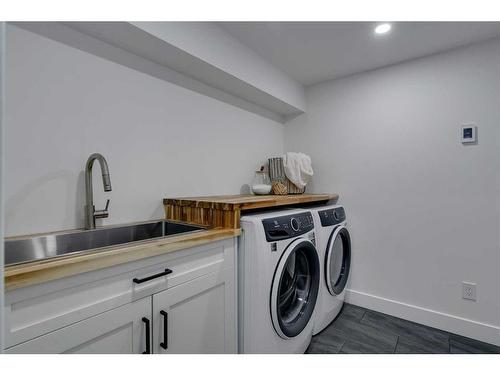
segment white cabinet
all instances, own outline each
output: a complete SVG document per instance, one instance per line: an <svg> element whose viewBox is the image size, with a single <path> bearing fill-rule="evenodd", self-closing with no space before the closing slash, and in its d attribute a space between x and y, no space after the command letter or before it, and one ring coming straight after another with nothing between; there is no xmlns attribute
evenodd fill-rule
<svg viewBox="0 0 500 375"><path fill-rule="evenodd" d="M237 353L237 327L236 270L235 239L229 239L176 252L87 273L12 291L7 293L4 309L6 319L5 332L8 353L142 353L146 351L146 334L149 333L150 353ZM167 268L172 271L167 275L152 278L138 284L134 279L142 279L162 273ZM164 322L168 322L167 330L168 346L166 350L161 347L164 337ZM165 311L165 316L161 315L160 310Z"/></svg>
<svg viewBox="0 0 500 375"><path fill-rule="evenodd" d="M236 349L235 292L234 280L232 270L227 269L222 272L207 275L157 294L153 295L153 349L155 353L171 354L192 353L235 353Z"/></svg>
<svg viewBox="0 0 500 375"><path fill-rule="evenodd" d="M71 353L75 354L84 353L90 354L105 353L121 353L126 354L141 353L151 348L145 339L150 338L151 314L151 301L149 297L136 302L125 305L71 325L15 346L5 351L9 354L20 353L41 353L45 354L52 353Z"/></svg>

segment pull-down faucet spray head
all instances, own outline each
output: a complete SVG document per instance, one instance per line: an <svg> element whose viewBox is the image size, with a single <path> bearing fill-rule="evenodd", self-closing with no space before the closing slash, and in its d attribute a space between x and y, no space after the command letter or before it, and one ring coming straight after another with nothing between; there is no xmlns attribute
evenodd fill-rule
<svg viewBox="0 0 500 375"><path fill-rule="evenodd" d="M95 218L104 218L108 217L109 199L107 202L105 209L96 211L94 207L93 200L92 175L92 169L94 161L96 160L100 163L104 191L108 192L112 190L109 171L107 163L104 157L98 153L93 153L87 160L85 172L86 191L85 222L86 229L95 229Z"/></svg>
<svg viewBox="0 0 500 375"><path fill-rule="evenodd" d="M103 182L104 190L106 192L112 191L111 183L110 181L110 177L109 173L104 173L103 171L102 176L102 178Z"/></svg>

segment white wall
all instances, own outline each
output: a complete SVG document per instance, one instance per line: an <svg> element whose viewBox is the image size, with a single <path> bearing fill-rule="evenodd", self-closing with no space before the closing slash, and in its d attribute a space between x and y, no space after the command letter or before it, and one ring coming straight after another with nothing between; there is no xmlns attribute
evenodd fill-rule
<svg viewBox="0 0 500 375"><path fill-rule="evenodd" d="M286 124L286 150L302 150L311 155L315 172L313 188L317 192L337 192L346 208L353 238L353 263L348 298L352 302L470 336L500 344L500 258L499 254L500 172L500 40L473 46L310 87L306 93L307 113ZM479 140L478 145L464 146L459 141L460 125L469 122L477 123ZM477 282L477 303L461 299L461 281Z"/></svg>
<svg viewBox="0 0 500 375"><path fill-rule="evenodd" d="M4 226L3 203L3 187L4 183L3 174L4 138L3 134L4 122L4 61L5 53L4 49L5 31L5 23L0 21L0 354L2 353L4 344L4 336L3 332L4 322L3 312L4 300L4 278L3 274L4 262L4 242L3 238Z"/></svg>
<svg viewBox="0 0 500 375"><path fill-rule="evenodd" d="M13 235L81 227L83 223L84 187L84 167L87 157L93 152L101 152L109 163L113 192L103 193L98 163L94 168L94 197L97 208L102 208L107 197L111 198L109 224L163 217L162 197L220 194L238 194L243 185L251 182L254 172L269 156L282 153L284 135L283 125L215 100L13 26L7 25L7 73L6 92L5 209L6 235Z"/></svg>

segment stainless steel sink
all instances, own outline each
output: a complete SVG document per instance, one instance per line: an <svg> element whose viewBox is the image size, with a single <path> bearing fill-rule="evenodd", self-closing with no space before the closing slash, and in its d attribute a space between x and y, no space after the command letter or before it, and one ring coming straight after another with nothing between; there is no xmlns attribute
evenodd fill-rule
<svg viewBox="0 0 500 375"><path fill-rule="evenodd" d="M9 265L62 256L70 254L98 249L105 247L122 244L149 240L184 233L204 230L204 228L196 226L167 221L159 221L130 225L126 225L90 230L74 231L74 232L36 236L37 237L6 239L4 243L5 255L5 265Z"/></svg>

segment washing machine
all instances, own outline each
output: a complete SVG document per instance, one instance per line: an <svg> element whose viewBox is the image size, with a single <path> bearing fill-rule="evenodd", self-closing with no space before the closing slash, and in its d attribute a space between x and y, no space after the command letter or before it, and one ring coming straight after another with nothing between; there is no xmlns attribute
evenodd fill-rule
<svg viewBox="0 0 500 375"><path fill-rule="evenodd" d="M351 237L348 229L345 210L343 206L339 205L329 205L325 206L320 206L307 209L313 216L317 238L317 244L320 260L320 285L317 304L315 312L314 321L313 335L317 334L325 328L333 321L340 311L344 303L345 289L348 279L350 271L351 259Z"/></svg>
<svg viewBox="0 0 500 375"><path fill-rule="evenodd" d="M238 303L239 353L304 353L309 344L312 336L314 323L313 316L318 296L320 280L320 260L316 245L316 236L313 217L311 212L298 209L247 215L240 218L242 233L239 239L238 254Z"/></svg>

